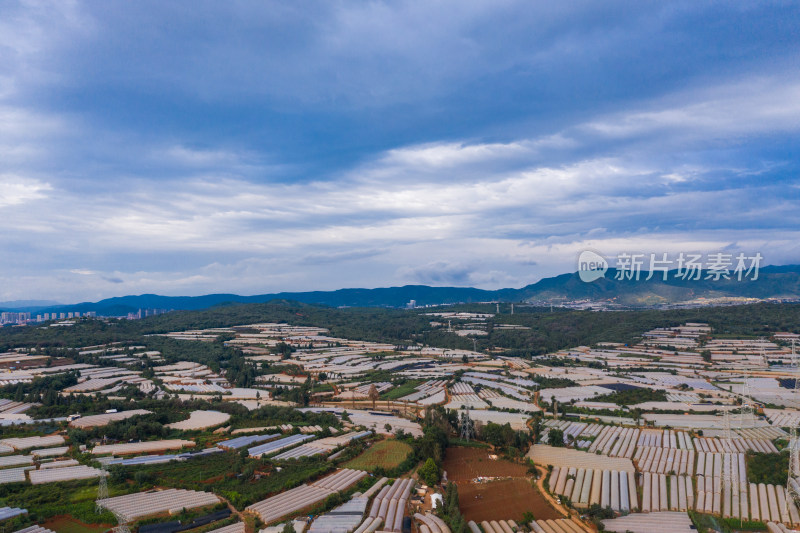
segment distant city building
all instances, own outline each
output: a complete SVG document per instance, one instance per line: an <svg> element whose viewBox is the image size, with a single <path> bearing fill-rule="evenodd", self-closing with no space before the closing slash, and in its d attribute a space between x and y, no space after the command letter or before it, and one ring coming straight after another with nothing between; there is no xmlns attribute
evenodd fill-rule
<svg viewBox="0 0 800 533"><path fill-rule="evenodd" d="M2 312L0 315L0 324L25 324L31 320L31 313L27 312Z"/></svg>
<svg viewBox="0 0 800 533"><path fill-rule="evenodd" d="M412 299L408 302L406 307L409 309L413 309L417 307L417 301Z"/></svg>
<svg viewBox="0 0 800 533"><path fill-rule="evenodd" d="M132 320L140 319L152 316L155 316L169 312L169 310L165 309L157 309L140 309L136 312L132 312L127 314L127 319Z"/></svg>

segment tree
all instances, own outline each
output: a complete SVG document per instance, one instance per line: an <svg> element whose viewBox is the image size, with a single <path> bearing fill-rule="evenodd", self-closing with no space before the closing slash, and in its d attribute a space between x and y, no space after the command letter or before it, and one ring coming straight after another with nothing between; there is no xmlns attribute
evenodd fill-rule
<svg viewBox="0 0 800 533"><path fill-rule="evenodd" d="M482 429L481 435L483 439L498 448L511 446L514 445L516 436L514 431L511 427L509 423L502 425L491 422L488 422Z"/></svg>
<svg viewBox="0 0 800 533"><path fill-rule="evenodd" d="M85 430L74 428L69 428L67 431L68 438L71 443L84 444L88 442L89 438L89 434Z"/></svg>
<svg viewBox="0 0 800 533"><path fill-rule="evenodd" d="M423 437L416 441L417 453L421 460L430 458L437 462L444 459L445 451L449 441L447 434L440 428L436 426L425 426L423 430L424 432Z"/></svg>
<svg viewBox="0 0 800 533"><path fill-rule="evenodd" d="M446 488L442 506L437 508L437 512L444 518L453 533L466 533L468 530L466 522L460 510L458 492L457 486L453 483L449 482Z"/></svg>
<svg viewBox="0 0 800 533"><path fill-rule="evenodd" d="M370 386L368 393L368 396L371 401L372 399L372 408L375 409L376 402L379 398L379 393L374 383Z"/></svg>
<svg viewBox="0 0 800 533"><path fill-rule="evenodd" d="M294 529L292 520L288 520L285 524L283 528L282 533L295 533L295 529Z"/></svg>
<svg viewBox="0 0 800 533"><path fill-rule="evenodd" d="M139 471L134 474L134 479L137 484L142 485L147 485L153 483L155 478L153 474L149 472L143 471Z"/></svg>
<svg viewBox="0 0 800 533"><path fill-rule="evenodd" d="M440 474L439 469L434 459L429 457L419 470L418 473L421 479L429 486L433 486L437 484L440 478Z"/></svg>
<svg viewBox="0 0 800 533"><path fill-rule="evenodd" d="M444 500L446 512L447 512L448 516L454 516L460 512L458 492L457 491L457 487L454 482L449 482L446 487L446 491Z"/></svg>
<svg viewBox="0 0 800 533"><path fill-rule="evenodd" d="M555 428L551 428L548 435L548 445L556 447L563 447L564 445L563 435L563 431Z"/></svg>
<svg viewBox="0 0 800 533"><path fill-rule="evenodd" d="M538 443L541 430L541 425L542 418L541 414L538 413L534 415L533 420L531 424L532 428L532 436L536 443L537 441Z"/></svg>

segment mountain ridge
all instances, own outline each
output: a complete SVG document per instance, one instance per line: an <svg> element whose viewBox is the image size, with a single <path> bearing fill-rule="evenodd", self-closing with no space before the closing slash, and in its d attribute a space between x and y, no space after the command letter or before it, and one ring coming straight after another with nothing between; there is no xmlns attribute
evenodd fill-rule
<svg viewBox="0 0 800 533"><path fill-rule="evenodd" d="M699 298L800 298L800 265L766 266L760 269L758 281L720 280L682 280L674 270L669 272L665 282L658 273L646 281L647 272L643 271L639 280L616 280L616 269L610 268L604 277L590 283L583 282L576 272L545 278L519 289L511 288L488 290L466 287L439 287L424 285L409 285L368 289L364 288L346 288L330 291L282 292L248 296L224 293L195 296L167 296L147 294L113 297L94 302L30 308L37 313L93 311L102 316L123 316L141 309L196 310L227 304L250 303L263 303L274 300L287 300L338 307L403 307L411 300L416 300L418 306L495 301L512 302L549 302L582 300L609 301L628 307L644 307L678 303ZM2 309L20 312L25 309Z"/></svg>

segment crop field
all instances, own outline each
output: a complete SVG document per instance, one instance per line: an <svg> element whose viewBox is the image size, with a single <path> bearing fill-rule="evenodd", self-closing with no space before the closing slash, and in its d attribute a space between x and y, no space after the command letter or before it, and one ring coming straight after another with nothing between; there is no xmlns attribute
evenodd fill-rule
<svg viewBox="0 0 800 533"><path fill-rule="evenodd" d="M43 527L59 533L101 533L108 530L114 526L106 524L86 524L70 517L66 516L58 516L50 519L43 524Z"/></svg>
<svg viewBox="0 0 800 533"><path fill-rule="evenodd" d="M173 462L141 467L137 471L167 487L204 491L214 490L231 501L235 507L240 508L265 498L271 494L299 485L311 478L315 478L333 468L331 464L320 458L309 458L294 464L283 465L280 471L272 470L265 461L261 463L260 470L269 472L267 476L257 479L252 475L257 463L250 463L250 472L243 476L236 475L243 470L243 459L235 452L228 452L197 458L183 462Z"/></svg>
<svg viewBox="0 0 800 533"><path fill-rule="evenodd" d="M443 466L449 480L458 484L460 510L467 520L498 520L509 519L520 520L526 511L532 512L537 519L561 518L561 516L532 485L532 477L526 466L501 459L491 459L487 448L465 447L448 448ZM489 477L506 478L478 483L472 481L479 477Z"/></svg>
<svg viewBox="0 0 800 533"><path fill-rule="evenodd" d="M443 468L447 473L448 480L456 482L468 482L480 476L487 477L526 477L530 476L525 465L514 463L501 459L491 459L487 448L461 447L448 448L443 464Z"/></svg>
<svg viewBox="0 0 800 533"><path fill-rule="evenodd" d="M357 457L347 463L342 467L347 468L371 471L379 467L386 469L393 469L400 465L412 451L412 448L406 443L394 440L384 440L374 444Z"/></svg>
<svg viewBox="0 0 800 533"><path fill-rule="evenodd" d="M525 478L513 478L513 479L476 483L462 482L458 483L460 509L466 519L476 521L513 519L519 521L526 511L531 511L536 519L553 519L562 518L561 514L551 507L541 494L532 485L530 480Z"/></svg>
<svg viewBox="0 0 800 533"><path fill-rule="evenodd" d="M386 400L394 400L411 394L415 392L417 386L418 386L424 382L423 380L409 380L401 385L395 387L380 395L381 399Z"/></svg>

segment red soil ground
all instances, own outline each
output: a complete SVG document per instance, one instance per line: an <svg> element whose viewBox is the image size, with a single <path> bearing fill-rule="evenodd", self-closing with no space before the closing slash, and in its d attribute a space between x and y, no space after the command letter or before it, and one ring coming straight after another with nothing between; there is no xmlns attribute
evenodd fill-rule
<svg viewBox="0 0 800 533"><path fill-rule="evenodd" d="M466 519L475 521L512 519L520 521L524 512L531 511L536 519L557 519L563 517L546 500L532 484L532 476L525 465L499 459L494 460L489 458L490 450L483 448L448 448L443 467L449 480L457 483L459 494L460 508ZM478 476L508 478L480 483L472 482Z"/></svg>
<svg viewBox="0 0 800 533"><path fill-rule="evenodd" d="M494 481L480 484L466 483L457 483L459 492L459 502L462 513L467 520L473 520L478 523L483 520L497 520L512 519L519 522L526 511L531 511L536 519L558 519L563 518L561 514L555 511L531 483L530 479L520 478L515 478L510 480Z"/></svg>

